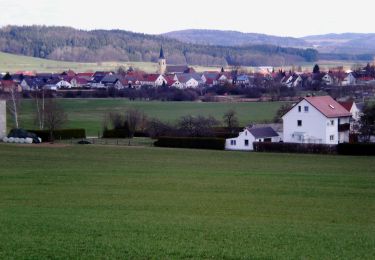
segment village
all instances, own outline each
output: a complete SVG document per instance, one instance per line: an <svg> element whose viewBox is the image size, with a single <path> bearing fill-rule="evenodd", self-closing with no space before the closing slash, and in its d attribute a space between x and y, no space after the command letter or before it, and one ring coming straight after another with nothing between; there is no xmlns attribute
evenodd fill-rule
<svg viewBox="0 0 375 260"><path fill-rule="evenodd" d="M103 97L114 96L134 98L144 98L140 93L152 89L187 90L195 92L196 96L187 98L195 100L200 99L211 101L220 100L220 95L239 96L245 98L254 98L264 100L277 100L296 97L300 91L311 92L324 91L333 97L350 96L360 100L375 97L375 66L368 64L366 66L344 71L343 67L333 68L327 71L321 71L318 64L309 71L302 71L301 67L286 70L269 67L258 67L251 73L244 71L240 67L236 67L214 71L196 72L193 67L185 65L167 65L167 60L161 46L157 73L147 73L131 68L120 68L116 71L76 72L69 70L59 73L42 73L27 71L20 71L11 74L4 72L0 83L0 93L8 93L12 91L25 93L44 90L57 93L61 97ZM146 94L146 99L151 96Z"/></svg>

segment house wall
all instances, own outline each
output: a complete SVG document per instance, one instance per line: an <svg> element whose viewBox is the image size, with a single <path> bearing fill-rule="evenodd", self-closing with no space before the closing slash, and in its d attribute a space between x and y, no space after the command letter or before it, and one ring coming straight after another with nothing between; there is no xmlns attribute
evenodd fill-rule
<svg viewBox="0 0 375 260"><path fill-rule="evenodd" d="M252 151L253 149L253 143L255 140L254 136L246 129L242 132L240 132L238 137L236 138L226 139L225 149L228 150L233 150ZM236 143L235 145L231 145L231 141L235 139ZM245 146L245 140L249 140L249 145L247 146Z"/></svg>
<svg viewBox="0 0 375 260"><path fill-rule="evenodd" d="M283 116L283 138L284 142L301 143L327 143L327 131L326 127L328 119L309 103L305 100L303 100L293 107L287 114ZM302 120L302 126L298 126L297 123L298 120ZM303 110L305 106L309 107L308 113ZM299 139L300 135L296 133L301 133L305 138ZM298 112L298 107L301 106L301 112ZM337 128L337 121L336 123L336 130ZM337 141L337 136L335 138Z"/></svg>
<svg viewBox="0 0 375 260"><path fill-rule="evenodd" d="M0 139L1 139L6 136L6 101L4 100L0 100Z"/></svg>
<svg viewBox="0 0 375 260"><path fill-rule="evenodd" d="M236 138L226 139L225 149L228 150L248 151L252 151L254 150L253 145L254 142L264 142L264 138L260 138L256 139L246 128L243 132L240 132L238 137ZM270 142L278 142L280 141L280 137L272 137ZM245 145L245 140L249 140L248 146ZM236 144L234 145L231 144L231 141L236 141Z"/></svg>

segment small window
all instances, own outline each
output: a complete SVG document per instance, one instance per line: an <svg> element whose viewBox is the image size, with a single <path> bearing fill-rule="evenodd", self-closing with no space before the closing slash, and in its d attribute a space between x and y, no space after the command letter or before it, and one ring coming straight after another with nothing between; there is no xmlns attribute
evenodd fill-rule
<svg viewBox="0 0 375 260"><path fill-rule="evenodd" d="M330 141L334 141L334 135L330 135Z"/></svg>
<svg viewBox="0 0 375 260"><path fill-rule="evenodd" d="M334 120L330 120L330 125L333 126L334 126Z"/></svg>
<svg viewBox="0 0 375 260"><path fill-rule="evenodd" d="M297 126L301 127L302 125L302 120L297 120Z"/></svg>
<svg viewBox="0 0 375 260"><path fill-rule="evenodd" d="M234 146L236 145L236 140L231 140L231 145Z"/></svg>
<svg viewBox="0 0 375 260"><path fill-rule="evenodd" d="M309 107L307 106L305 106L304 109L305 112L308 112L309 111Z"/></svg>
<svg viewBox="0 0 375 260"><path fill-rule="evenodd" d="M249 146L249 140L244 140L244 144L245 146Z"/></svg>
<svg viewBox="0 0 375 260"><path fill-rule="evenodd" d="M301 106L298 106L298 112L301 112Z"/></svg>

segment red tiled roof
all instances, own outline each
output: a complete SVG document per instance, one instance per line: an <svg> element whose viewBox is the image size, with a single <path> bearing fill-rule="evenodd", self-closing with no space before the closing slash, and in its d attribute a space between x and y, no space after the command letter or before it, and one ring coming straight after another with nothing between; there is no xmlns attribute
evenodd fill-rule
<svg viewBox="0 0 375 260"><path fill-rule="evenodd" d="M92 77L94 73L90 72L86 72L84 73L77 73L77 76L80 77Z"/></svg>
<svg viewBox="0 0 375 260"><path fill-rule="evenodd" d="M331 97L329 96L318 96L316 97L305 97L304 99L308 102L328 118L341 117L346 117L351 116L350 112Z"/></svg>
<svg viewBox="0 0 375 260"><path fill-rule="evenodd" d="M350 101L346 102L338 102L339 104L343 106L346 110L350 112L350 111L352 107L354 102L353 101Z"/></svg>

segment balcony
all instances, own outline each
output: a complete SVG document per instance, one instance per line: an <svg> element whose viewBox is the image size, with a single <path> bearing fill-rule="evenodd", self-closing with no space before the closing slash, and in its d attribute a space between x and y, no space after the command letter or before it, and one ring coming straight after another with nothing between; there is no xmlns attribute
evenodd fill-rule
<svg viewBox="0 0 375 260"><path fill-rule="evenodd" d="M346 124L342 124L338 125L338 131L341 132L349 131L350 129L350 123L344 123Z"/></svg>

